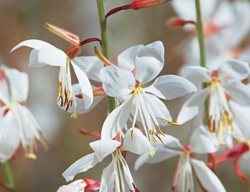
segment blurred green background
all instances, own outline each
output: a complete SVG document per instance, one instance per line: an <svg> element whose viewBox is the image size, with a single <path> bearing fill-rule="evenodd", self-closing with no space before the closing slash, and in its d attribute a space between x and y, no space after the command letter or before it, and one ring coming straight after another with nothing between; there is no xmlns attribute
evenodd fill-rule
<svg viewBox="0 0 250 192"><path fill-rule="evenodd" d="M49 22L79 35L82 39L99 36L99 28L95 0L0 0L0 62L28 73L30 78L30 87L28 105L45 131L49 147L49 151L44 151L41 145L38 151L38 159L34 161L26 158L21 154L11 161L18 192L55 192L60 185L66 184L61 174L71 163L91 151L87 143L95 139L79 134L78 130L82 128L99 131L107 113L106 99L102 101L94 110L85 115L81 115L77 120L71 119L69 114L63 111L56 105L58 74L58 68L48 67L32 69L28 67L28 58L30 50L25 47L10 54L11 48L21 41L28 39L40 39L48 42L62 49L68 46L64 41L48 31L43 26L44 22ZM175 16L170 3L162 6L138 11L123 11L111 17L108 22L111 54L113 62L116 62L116 58L119 53L130 46L142 43L146 44L158 40L163 41L166 49L166 64L162 74L171 73L176 74L184 61L183 55L177 47L185 38L188 34L180 30L167 27L166 19ZM146 165L138 171L133 173L136 183L142 192L156 192L171 191L172 176L178 159L174 158L166 162L155 165ZM219 166L219 176L227 190L233 192L237 191L248 192L250 188L241 184L233 172L232 161ZM188 141L191 131L196 125L191 122L182 127L168 127L165 132L178 136L184 143ZM104 162L86 173L79 175L78 178L88 177L96 179L100 178L102 168L108 164ZM175 117L184 99L179 99L167 103ZM108 11L113 7L130 2L131 1L123 1L112 0L104 2ZM83 47L81 55L94 55L93 47L97 44L90 44ZM136 156L128 155L128 160L132 171ZM4 182L4 177L0 168L0 180Z"/></svg>

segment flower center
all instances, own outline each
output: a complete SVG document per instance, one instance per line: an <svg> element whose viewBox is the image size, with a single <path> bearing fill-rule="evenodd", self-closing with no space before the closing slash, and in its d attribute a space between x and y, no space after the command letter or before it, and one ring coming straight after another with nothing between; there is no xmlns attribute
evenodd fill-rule
<svg viewBox="0 0 250 192"><path fill-rule="evenodd" d="M132 94L134 95L138 94L142 92L142 88L139 81L136 80L136 84L134 90L133 88Z"/></svg>
<svg viewBox="0 0 250 192"><path fill-rule="evenodd" d="M218 70L214 70L213 72L212 70L211 79L211 80L208 84L208 86L211 86L213 88L218 89L218 87L220 83L219 77L219 73Z"/></svg>

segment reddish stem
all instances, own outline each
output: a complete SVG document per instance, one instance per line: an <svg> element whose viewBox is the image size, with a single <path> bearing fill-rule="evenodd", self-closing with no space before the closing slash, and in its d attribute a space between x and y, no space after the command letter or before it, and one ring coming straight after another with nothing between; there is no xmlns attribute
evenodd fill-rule
<svg viewBox="0 0 250 192"><path fill-rule="evenodd" d="M110 16L114 14L123 10L126 10L131 9L131 4L126 4L128 5L125 5L114 8L107 13L105 17L106 17L106 19Z"/></svg>
<svg viewBox="0 0 250 192"><path fill-rule="evenodd" d="M80 46L93 42L99 42L101 45L101 40L98 38L88 38L80 42Z"/></svg>

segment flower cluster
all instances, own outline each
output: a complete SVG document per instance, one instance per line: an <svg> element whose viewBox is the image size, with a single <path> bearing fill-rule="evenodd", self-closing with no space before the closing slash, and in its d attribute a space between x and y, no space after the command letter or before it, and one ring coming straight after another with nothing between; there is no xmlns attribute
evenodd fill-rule
<svg viewBox="0 0 250 192"><path fill-rule="evenodd" d="M135 163L136 170L146 163L155 164L174 157L179 157L173 177L172 190L178 192L189 192L195 191L194 177L198 179L199 186L206 191L217 192L227 191L214 172L217 165L229 159L234 159L234 166L236 173L243 182L248 180L241 171L238 163L242 156L250 151L250 133L248 112L250 108L250 88L247 83L250 76L249 57L249 45L240 47L250 30L250 2L245 0L237 1L217 0L201 1L200 5L193 0L173 0L172 5L179 17L169 21L170 25L182 27L192 35L189 40L185 42L186 64L181 71L181 76L175 75L159 75L165 64L165 57L164 44L159 40L146 45L140 44L126 49L119 54L116 61L111 61L105 51L105 39L92 38L81 41L78 36L64 29L47 23L46 27L52 32L68 42L70 46L63 51L44 41L33 39L24 41L15 46L12 51L24 46L32 48L29 59L29 66L34 67L41 67L46 65L59 67L59 72L57 104L62 109L70 113L73 118L90 111L104 98L108 97L110 102L109 113L104 121L100 132L83 131L84 134L97 136L97 140L89 144L93 152L84 156L72 164L62 174L67 182L72 181L77 174L85 172L102 162L105 158L110 157L110 163L103 171L99 180L87 179L80 179L59 188L57 192L77 192L92 191L109 192L113 191L122 192L127 191L138 192L139 188L136 184L126 160L127 154L131 152L139 156ZM2 112L0 119L0 161L4 162L12 157L21 143L27 157L36 158L34 151L38 141L45 145L42 132L37 122L30 111L23 105L27 98L28 86L28 79L26 74L13 69L0 67L0 108ZM182 145L178 138L169 135L167 130L169 125L175 126L184 125L195 118L199 118L199 125L194 128L188 143ZM168 0L134 0L130 4L115 8L101 18L106 22L101 23L101 33L109 16L126 9L136 10L163 4ZM184 96L188 96L177 117L172 117L171 112L164 103L165 100L173 100ZM80 56L81 46L94 41L99 42L102 48L102 52L94 48L95 56ZM79 83L72 84L71 76L73 71ZM202 47L202 37L198 35L203 33L206 47ZM204 162L199 156L210 156L209 160ZM201 8L202 16L198 13L197 8ZM199 54L199 50L204 51L204 55Z"/></svg>

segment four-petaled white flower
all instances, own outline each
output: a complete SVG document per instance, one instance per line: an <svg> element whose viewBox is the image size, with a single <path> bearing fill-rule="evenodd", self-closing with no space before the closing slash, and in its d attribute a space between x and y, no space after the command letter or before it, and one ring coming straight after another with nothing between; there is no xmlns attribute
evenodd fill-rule
<svg viewBox="0 0 250 192"><path fill-rule="evenodd" d="M132 192L136 192L137 190L128 166L124 157L122 153L124 151L128 151L139 155L144 154L148 155L152 149L151 145L146 138L138 128L131 128L125 133L123 140L123 146L120 141L109 139L103 139L90 143L90 147L93 149L94 153L89 154L85 156L78 160L69 167L63 174L64 178L68 181L72 180L76 174L81 172L85 172L100 162L106 157L110 155L112 156L112 160L110 164L103 170L101 181L100 192L112 191L112 188L119 192L122 187L122 191L125 191L125 182L127 183L128 187Z"/></svg>
<svg viewBox="0 0 250 192"><path fill-rule="evenodd" d="M0 103L1 101L0 110L0 158L0 162L4 162L11 158L19 146L20 144L25 151L27 157L36 158L34 151L37 146L37 141L39 141L43 144L45 144L43 138L42 132L36 120L30 111L22 104L26 101L28 94L28 77L26 73L20 72L15 69L10 69L2 67L0 69L1 76L0 83Z"/></svg>
<svg viewBox="0 0 250 192"><path fill-rule="evenodd" d="M77 94L74 90L72 86L71 77L71 65L73 68L75 73L78 80L81 93L84 103L81 107L86 110L90 107L93 101L93 93L91 85L87 76L84 71L83 71L79 62L82 60L74 56L76 55L71 56L72 52L63 51L46 42L39 40L27 40L20 43L11 50L13 51L19 48L19 47L26 46L34 49L31 51L29 65L33 67L38 67L46 65L55 66L60 67L59 75L58 90L58 104L62 107L67 111L71 106L71 109L73 105L73 117L75 117L77 113Z"/></svg>
<svg viewBox="0 0 250 192"><path fill-rule="evenodd" d="M226 139L233 133L233 125L234 115L238 115L235 112L233 115L234 106L231 100L241 105L250 105L250 91L247 86L240 82L245 79L249 76L249 67L248 63L242 61L236 60L229 60L222 62L217 70L209 70L209 69L196 66L186 68L184 72L185 76L193 82L206 84L206 88L202 89L198 91L189 99L186 102L183 106L179 114L176 122L181 124L191 119L200 113L206 99L208 98L209 112L209 129L211 133L214 132L218 133L221 138L222 142L230 146L232 145L231 140ZM239 129L242 127L238 127Z"/></svg>
<svg viewBox="0 0 250 192"><path fill-rule="evenodd" d="M165 105L160 99L164 99L169 100L186 95L187 94L196 91L196 87L190 82L184 78L173 75L166 75L158 77L151 86L145 86L150 82L159 74L163 67L164 63L164 48L162 42L157 41L145 46L143 45L139 45L129 48L118 56L118 66L112 66L103 68L100 73L101 79L103 83L103 88L107 95L118 98L122 104L109 114L102 127L102 138L113 138L122 131L132 114L132 127L134 127L137 121L141 123L145 133L150 140L157 140L157 133L161 131L160 124L163 124L162 118L169 122L173 121L172 120L170 113Z"/></svg>
<svg viewBox="0 0 250 192"><path fill-rule="evenodd" d="M193 170L203 188L207 191L220 192L224 192L226 191L220 181L214 173L207 167L205 163L201 161L194 158L194 153L201 154L205 154L212 153L218 150L219 144L215 138L210 137L208 133L204 127L198 127L194 132L191 137L190 141L190 145L185 146L181 145L178 139L171 136L167 136L163 138L165 145L159 144L154 144L155 154L152 158L146 155L143 155L138 158L135 164L135 169L137 169L146 163L155 164L176 156L180 156L177 166L176 170L174 174L173 186L173 191L178 192L194 192Z"/></svg>

